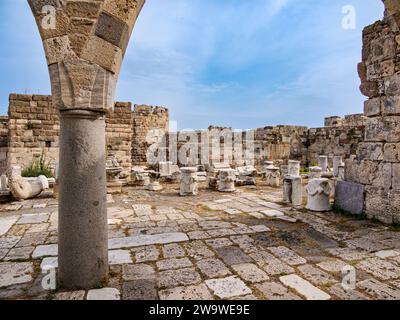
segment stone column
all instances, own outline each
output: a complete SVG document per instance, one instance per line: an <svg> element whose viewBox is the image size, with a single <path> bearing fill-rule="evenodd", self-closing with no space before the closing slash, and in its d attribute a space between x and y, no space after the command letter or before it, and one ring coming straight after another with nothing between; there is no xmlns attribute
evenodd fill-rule
<svg viewBox="0 0 400 320"><path fill-rule="evenodd" d="M89 289L101 285L108 275L108 261L105 154L105 113L113 109L115 87L126 48L135 23L145 0L65 0L61 1L47 0L28 0L37 23L45 50L51 82L53 103L60 111L60 182L59 221L59 286L69 289Z"/></svg>
<svg viewBox="0 0 400 320"><path fill-rule="evenodd" d="M323 173L329 172L328 171L328 157L326 156L319 156L319 165L321 168Z"/></svg>
<svg viewBox="0 0 400 320"><path fill-rule="evenodd" d="M343 163L343 157L339 156L335 156L333 159L333 173L335 177L338 177L339 173L339 168Z"/></svg>
<svg viewBox="0 0 400 320"><path fill-rule="evenodd" d="M283 196L283 201L287 203L290 203L295 206L301 206L303 202L302 184L302 180L300 176L285 175L284 179Z"/></svg>
<svg viewBox="0 0 400 320"><path fill-rule="evenodd" d="M198 193L197 172L197 168L193 167L188 167L186 168L181 168L181 176L180 191L180 195L182 196L197 195Z"/></svg>
<svg viewBox="0 0 400 320"><path fill-rule="evenodd" d="M307 209L313 211L319 212L330 211L331 209L330 201L331 187L329 183L329 179L322 178L320 179L312 179L308 184L306 189L308 196Z"/></svg>
<svg viewBox="0 0 400 320"><path fill-rule="evenodd" d="M289 159L288 166L288 174L291 175L296 176L300 176L300 161L290 160Z"/></svg>
<svg viewBox="0 0 400 320"><path fill-rule="evenodd" d="M105 118L103 113L88 111L62 111L61 115L60 146L60 167L59 178L60 182L59 197L59 283L60 287L81 287L81 282L86 287L94 287L107 278L108 270L107 218L105 155Z"/></svg>

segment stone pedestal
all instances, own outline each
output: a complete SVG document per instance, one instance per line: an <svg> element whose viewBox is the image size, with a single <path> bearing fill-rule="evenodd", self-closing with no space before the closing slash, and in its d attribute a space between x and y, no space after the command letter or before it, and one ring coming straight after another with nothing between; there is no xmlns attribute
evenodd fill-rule
<svg viewBox="0 0 400 320"><path fill-rule="evenodd" d="M300 176L300 161L290 160L289 159L288 166L288 175L296 176Z"/></svg>
<svg viewBox="0 0 400 320"><path fill-rule="evenodd" d="M148 171L148 175L149 175L148 179L145 180L144 189L148 191L154 191L152 192L161 191L164 189L160 183L159 178L160 180L160 175L158 172L152 171Z"/></svg>
<svg viewBox="0 0 400 320"><path fill-rule="evenodd" d="M60 124L59 199L59 269L58 273L60 286L68 289L89 288L99 286L108 276L108 245L107 224L105 152L105 118L103 113L90 111L62 111Z"/></svg>
<svg viewBox="0 0 400 320"><path fill-rule="evenodd" d="M235 186L235 182L236 178L235 174L235 170L231 169L223 169L219 171L218 176L218 191L223 192L234 192L236 191Z"/></svg>
<svg viewBox="0 0 400 320"><path fill-rule="evenodd" d="M313 211L319 212L330 211L331 209L330 201L331 187L328 179L321 178L319 179L313 179L307 184L306 191L308 195L307 209Z"/></svg>
<svg viewBox="0 0 400 320"><path fill-rule="evenodd" d="M339 156L335 156L333 159L333 173L335 177L338 177L339 175L339 167L344 164L343 161L343 157Z"/></svg>
<svg viewBox="0 0 400 320"><path fill-rule="evenodd" d="M291 205L297 206L301 206L303 202L302 193L302 180L300 176L287 175L284 177L283 194L283 202L293 204Z"/></svg>
<svg viewBox="0 0 400 320"><path fill-rule="evenodd" d="M320 167L310 167L309 169L309 173L308 178L311 179L317 179L322 177L322 168Z"/></svg>
<svg viewBox="0 0 400 320"><path fill-rule="evenodd" d="M181 168L181 170L180 195L183 196L193 196L198 194L198 189L197 172L197 168L193 167L187 167L185 168Z"/></svg>
<svg viewBox="0 0 400 320"><path fill-rule="evenodd" d="M280 187L281 183L280 169L277 167L273 166L269 166L266 168L265 175L265 182L267 186L274 187Z"/></svg>
<svg viewBox="0 0 400 320"><path fill-rule="evenodd" d="M319 165L321 168L323 173L325 173L329 171L328 162L328 157L326 156L319 156Z"/></svg>

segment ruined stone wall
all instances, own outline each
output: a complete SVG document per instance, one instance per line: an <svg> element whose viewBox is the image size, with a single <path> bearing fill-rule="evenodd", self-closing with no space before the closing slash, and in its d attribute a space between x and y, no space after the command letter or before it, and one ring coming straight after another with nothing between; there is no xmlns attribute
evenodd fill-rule
<svg viewBox="0 0 400 320"><path fill-rule="evenodd" d="M357 153L357 159L353 161L346 161L345 180L363 186L365 194L364 210L369 218L375 218L386 223L400 223L400 33L395 16L386 16L385 19L365 28L363 32L363 46L362 61L359 65L359 72L362 83L361 92L369 98L365 103L364 113L367 117L366 123L365 142L360 144Z"/></svg>
<svg viewBox="0 0 400 320"><path fill-rule="evenodd" d="M129 172L132 165L132 127L133 123L132 114L131 103L116 102L114 108L114 112L107 114L106 121L106 143L108 152L114 154L121 166Z"/></svg>
<svg viewBox="0 0 400 320"><path fill-rule="evenodd" d="M11 94L9 98L8 127L8 142L7 167L14 165L19 165L23 167L29 166L34 158L38 158L43 154L53 167L58 157L59 135L59 114L57 109L53 107L50 96L28 95Z"/></svg>
<svg viewBox="0 0 400 320"><path fill-rule="evenodd" d="M53 107L51 96L43 95L31 95L11 94L9 100L9 108L8 117L0 117L0 174L4 174L11 165L18 165L24 168L30 165L33 160L44 154L53 169L58 160L59 150L59 110ZM115 102L114 112L109 112L106 117L106 146L108 151L115 155L121 166L128 172L132 166L132 159L141 164L146 164L145 150L147 150L146 137L152 130L161 128L163 132L168 130L169 119L168 110L160 107L135 106L135 111L132 112L131 103ZM136 148L133 148L134 142L138 144Z"/></svg>
<svg viewBox="0 0 400 320"><path fill-rule="evenodd" d="M169 128L169 113L167 109L162 107L156 107L145 105L135 105L132 114L133 127L132 138L132 165L147 165L147 159L146 155L149 147L168 132Z"/></svg>
<svg viewBox="0 0 400 320"><path fill-rule="evenodd" d="M364 139L365 131L366 117L362 114L358 114L354 115L348 115L343 118L339 117L330 117L325 119L325 127L309 129L308 134L307 160L309 165L318 164L319 155L327 155L332 160L334 156L341 156L345 159L347 159L352 155L356 154L358 146Z"/></svg>

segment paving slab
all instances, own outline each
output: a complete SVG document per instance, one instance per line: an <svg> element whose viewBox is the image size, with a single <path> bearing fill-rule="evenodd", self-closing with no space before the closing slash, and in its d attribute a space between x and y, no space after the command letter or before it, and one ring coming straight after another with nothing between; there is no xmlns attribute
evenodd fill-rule
<svg viewBox="0 0 400 320"><path fill-rule="evenodd" d="M29 262L4 262L0 264L0 288L6 287L14 285L27 283L33 281L32 275L34 270L33 268L33 264Z"/></svg>
<svg viewBox="0 0 400 320"><path fill-rule="evenodd" d="M269 277L266 272L265 272L259 268L254 264L250 263L244 263L246 264L233 265L232 267L234 270L244 281L252 283L257 283L264 282L269 280Z"/></svg>
<svg viewBox="0 0 400 320"><path fill-rule="evenodd" d="M163 290L159 292L160 300L204 300L214 300L212 295L205 284L201 284L197 286L191 286L172 288L174 289Z"/></svg>
<svg viewBox="0 0 400 320"><path fill-rule="evenodd" d="M286 286L295 290L301 295L305 297L308 300L329 300L331 299L330 295L325 292L314 286L309 282L296 275L288 275L286 276L280 277L280 281Z"/></svg>
<svg viewBox="0 0 400 320"><path fill-rule="evenodd" d="M10 217L0 217L0 236L2 236L6 234L17 221L18 219L18 217L12 216Z"/></svg>
<svg viewBox="0 0 400 320"><path fill-rule="evenodd" d="M266 283L256 284L255 287L269 300L301 300L303 299L299 296L290 291L290 290L279 283L273 282L264 282Z"/></svg>
<svg viewBox="0 0 400 320"><path fill-rule="evenodd" d="M115 249L130 248L158 244L158 245L172 243L181 242L185 242L189 241L188 236L184 233L163 233L165 234L146 235L142 235L130 237L110 239L109 242L109 249Z"/></svg>
<svg viewBox="0 0 400 320"><path fill-rule="evenodd" d="M296 266L307 263L307 260L299 256L298 254L291 250L283 246L279 246L281 247L269 247L268 250L270 251L277 257L286 263L292 266Z"/></svg>
<svg viewBox="0 0 400 320"><path fill-rule="evenodd" d="M101 288L103 289L99 289L89 290L89 291L87 295L87 300L102 301L102 300L107 301L116 300L120 300L120 292L118 289L112 288Z"/></svg>
<svg viewBox="0 0 400 320"><path fill-rule="evenodd" d="M241 296L247 295L252 293L251 289L247 287L245 283L241 280L234 276L229 277L221 279L216 279L206 280L206 284L213 293L215 295L221 299L223 299Z"/></svg>
<svg viewBox="0 0 400 320"><path fill-rule="evenodd" d="M205 259L197 262L197 266L201 272L203 274L208 278L215 278L224 277L232 274L231 273L230 271L222 261L218 259Z"/></svg>
<svg viewBox="0 0 400 320"><path fill-rule="evenodd" d="M37 246L32 254L32 259L36 259L38 258L45 257L58 256L58 244L53 244L49 245L43 245Z"/></svg>

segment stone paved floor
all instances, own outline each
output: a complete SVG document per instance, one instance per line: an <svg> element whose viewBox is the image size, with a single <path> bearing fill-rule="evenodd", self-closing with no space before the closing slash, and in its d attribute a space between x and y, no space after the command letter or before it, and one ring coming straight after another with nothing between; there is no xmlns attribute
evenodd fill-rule
<svg viewBox="0 0 400 320"><path fill-rule="evenodd" d="M198 197L181 198L177 196L177 185L168 185L162 193L150 193L138 188L127 188L122 195L109 196L110 281L105 288L86 292L50 292L43 289L41 283L46 271L57 266L57 200L45 198L0 206L0 299L230 299L234 300L251 299L400 299L400 231L371 221L360 220L333 213L316 214L286 206L281 203L281 190L260 187L256 190L244 187L233 194L224 194L203 190ZM356 284L354 289L345 288L342 283L344 271L355 268Z"/></svg>

